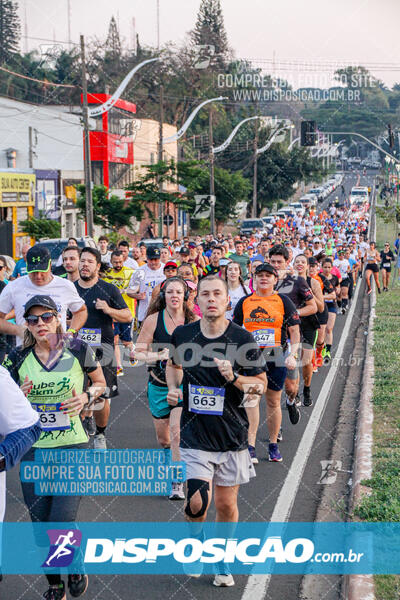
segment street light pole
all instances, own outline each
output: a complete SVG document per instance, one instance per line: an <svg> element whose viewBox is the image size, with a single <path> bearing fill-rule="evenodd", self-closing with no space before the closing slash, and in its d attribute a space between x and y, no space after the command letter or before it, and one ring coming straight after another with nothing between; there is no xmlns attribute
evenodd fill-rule
<svg viewBox="0 0 400 600"><path fill-rule="evenodd" d="M209 149L210 171L210 208L211 234L215 237L215 190L214 167L213 137L213 108L211 105L209 112Z"/></svg>
<svg viewBox="0 0 400 600"><path fill-rule="evenodd" d="M93 210L92 189L91 166L90 152L89 133L88 105L87 92L86 66L85 59L85 51L84 36L80 35L81 61L82 86L83 102L83 114L84 136L84 162L85 184L86 208L86 219L87 235L93 237L94 230L93 221Z"/></svg>
<svg viewBox="0 0 400 600"><path fill-rule="evenodd" d="M163 159L163 126L164 114L163 85L160 85L160 96L159 119L159 131L158 154L158 160L159 166ZM159 175L158 190L160 195L159 204L159 237L163 237L163 216L164 210L161 194L163 190L163 185L161 177Z"/></svg>
<svg viewBox="0 0 400 600"><path fill-rule="evenodd" d="M255 126L255 134L253 142L253 159L254 163L253 178L253 192L252 213L252 217L256 219L257 213L257 168L258 156L257 152L258 140L258 119L256 119Z"/></svg>

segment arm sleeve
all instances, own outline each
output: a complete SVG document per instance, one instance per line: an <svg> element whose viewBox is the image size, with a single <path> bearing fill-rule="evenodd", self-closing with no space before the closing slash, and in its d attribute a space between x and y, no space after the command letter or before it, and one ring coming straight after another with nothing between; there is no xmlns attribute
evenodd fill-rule
<svg viewBox="0 0 400 600"><path fill-rule="evenodd" d="M242 297L238 302L234 310L233 318L233 322L240 326L244 325L243 324L243 302L245 297Z"/></svg>
<svg viewBox="0 0 400 600"><path fill-rule="evenodd" d="M294 326L300 324L300 318L298 314L297 310L294 304L291 299L287 296L283 294L279 294L284 306L284 321L287 326Z"/></svg>
<svg viewBox="0 0 400 600"><path fill-rule="evenodd" d="M31 447L39 438L42 432L39 421L33 425L24 429L20 429L7 435L0 445L0 454L4 456L5 460L5 470L7 471L11 469L14 465L18 463L21 459Z"/></svg>

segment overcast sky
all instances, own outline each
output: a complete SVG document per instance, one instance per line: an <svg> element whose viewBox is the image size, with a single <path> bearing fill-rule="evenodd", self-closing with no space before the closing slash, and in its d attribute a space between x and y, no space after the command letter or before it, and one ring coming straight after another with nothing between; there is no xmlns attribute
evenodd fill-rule
<svg viewBox="0 0 400 600"><path fill-rule="evenodd" d="M296 88L305 85L324 87L331 82L330 77L336 65L328 63L364 64L390 87L396 82L400 82L400 37L398 30L400 19L400 0L257 0L221 0L229 43L238 58L257 59L256 64L265 67L266 72L271 73L274 59L275 76L287 77ZM132 17L136 19L136 29L142 44L157 45L157 0L70 0L72 41L77 42L81 33L88 37L96 36L104 39L112 14L117 19L125 45L131 45L132 33ZM30 49L46 42L31 38L46 38L64 41L68 40L67 10L68 0L19 0L23 34L26 13ZM195 23L200 0L160 0L160 34L161 44L171 41L179 43ZM296 66L287 63L296 60ZM303 66L306 61L311 66Z"/></svg>

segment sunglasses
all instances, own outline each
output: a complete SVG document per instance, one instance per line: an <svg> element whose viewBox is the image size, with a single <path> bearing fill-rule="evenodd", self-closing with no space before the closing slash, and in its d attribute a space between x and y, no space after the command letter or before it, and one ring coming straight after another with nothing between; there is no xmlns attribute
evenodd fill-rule
<svg viewBox="0 0 400 600"><path fill-rule="evenodd" d="M46 324L51 323L54 317L55 317L54 313L48 312L46 312L40 315L29 315L26 317L26 321L27 321L29 325L36 325L39 323L39 319L40 319Z"/></svg>
<svg viewBox="0 0 400 600"><path fill-rule="evenodd" d="M0 270L4 269L5 267L6 269L5 265L0 265Z"/></svg>

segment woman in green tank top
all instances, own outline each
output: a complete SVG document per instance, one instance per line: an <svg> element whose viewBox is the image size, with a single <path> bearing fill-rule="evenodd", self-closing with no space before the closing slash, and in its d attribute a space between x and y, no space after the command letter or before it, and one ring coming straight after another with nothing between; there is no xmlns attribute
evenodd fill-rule
<svg viewBox="0 0 400 600"><path fill-rule="evenodd" d="M90 406L105 392L106 384L101 367L97 363L92 349L80 340L72 338L67 344L59 319L56 305L51 297L38 295L30 299L25 306L26 328L23 347L15 348L3 363L38 413L43 433L32 449L23 457L22 461L34 461L36 450L61 448L73 450L87 446L88 438L82 424L80 414L84 407ZM55 496L36 495L35 484L31 482L21 482L24 499L33 522L75 522L80 502L80 496ZM46 575L50 587L43 597L50 600L62 600L66 599L65 586L60 574ZM77 597L86 591L88 579L84 574L70 575L68 577L68 587L72 596ZM88 392L84 391L86 374L92 384ZM43 545L43 540L37 539L37 545Z"/></svg>

